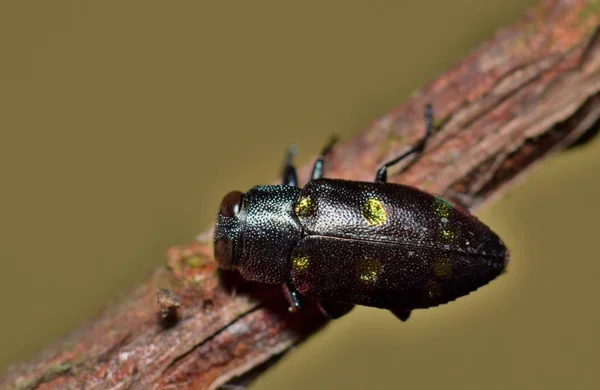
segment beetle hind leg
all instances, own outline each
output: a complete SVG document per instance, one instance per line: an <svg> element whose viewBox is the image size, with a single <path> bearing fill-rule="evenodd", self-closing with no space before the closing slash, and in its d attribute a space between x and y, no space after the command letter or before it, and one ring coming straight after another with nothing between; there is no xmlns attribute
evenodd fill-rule
<svg viewBox="0 0 600 390"><path fill-rule="evenodd" d="M411 312L411 309L408 309L402 308L400 309L391 309L390 312L396 316L399 319L404 322L407 321L410 316Z"/></svg>
<svg viewBox="0 0 600 390"><path fill-rule="evenodd" d="M400 162L410 155L423 151L427 141L431 134L433 130L433 108L429 103L425 108L425 112L424 114L426 126L426 130L424 136L420 139L418 143L405 152L399 156L383 164L379 170L377 171L375 181L384 183L387 182L387 169L392 166Z"/></svg>
<svg viewBox="0 0 600 390"><path fill-rule="evenodd" d="M353 304L334 302L322 300L318 302L318 306L321 312L327 317L331 319L336 319L341 317L349 312L354 308Z"/></svg>

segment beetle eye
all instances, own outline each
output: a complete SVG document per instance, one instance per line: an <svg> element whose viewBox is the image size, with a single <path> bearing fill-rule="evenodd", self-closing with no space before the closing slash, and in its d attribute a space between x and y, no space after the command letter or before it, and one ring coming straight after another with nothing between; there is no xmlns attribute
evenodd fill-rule
<svg viewBox="0 0 600 390"><path fill-rule="evenodd" d="M242 207L243 193L239 191L233 191L224 196L222 200L219 211L221 215L228 217L233 217L238 214Z"/></svg>
<svg viewBox="0 0 600 390"><path fill-rule="evenodd" d="M227 239L222 238L215 241L214 246L214 256L221 268L226 269L230 269L232 266L232 246L231 242Z"/></svg>

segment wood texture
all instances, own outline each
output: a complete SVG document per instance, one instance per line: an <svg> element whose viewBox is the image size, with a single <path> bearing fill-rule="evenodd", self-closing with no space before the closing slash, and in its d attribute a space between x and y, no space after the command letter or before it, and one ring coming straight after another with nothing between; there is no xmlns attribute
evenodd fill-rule
<svg viewBox="0 0 600 390"><path fill-rule="evenodd" d="M386 159L402 152L423 133L423 105L431 101L436 111L436 131L423 154L389 172L389 180L416 186L459 203L471 209L502 193L505 188L545 156L594 135L600 122L600 6L597 1L569 0L548 0L529 12L516 24L501 30L454 67L417 92L402 106L382 117L351 139L336 146L327 160L326 176L371 181L377 166ZM291 315L278 288L243 282L235 275L218 273L212 257L210 230L190 245L168 249L168 266L155 271L151 277L121 301L111 304L96 318L31 361L12 366L0 381L0 388L33 389L63 388L118 389L179 388L214 389L225 383L242 383L261 372L288 350L327 323L313 306ZM310 166L300 169L301 182L307 178Z"/></svg>

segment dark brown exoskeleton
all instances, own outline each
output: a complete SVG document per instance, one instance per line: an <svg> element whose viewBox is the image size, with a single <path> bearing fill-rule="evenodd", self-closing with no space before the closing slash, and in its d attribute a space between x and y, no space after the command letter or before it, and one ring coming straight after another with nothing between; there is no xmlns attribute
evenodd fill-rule
<svg viewBox="0 0 600 390"><path fill-rule="evenodd" d="M451 301L486 284L504 271L509 258L508 251L498 236L468 212L440 198L411 187L386 182L388 168L414 153L421 152L432 132L433 116L431 105L425 111L426 133L419 143L398 157L384 164L378 171L374 182L360 182L322 178L324 158L333 143L325 148L314 164L311 180L302 188L298 188L295 168L291 162L293 151L288 152L283 173L283 184L257 186L244 193L235 190L224 197L217 217L215 236L215 256L221 268L238 270L245 279L282 285L293 312L299 308L304 297L317 300L323 312L333 318L344 315L356 304L388 309L401 319L406 321L412 309L431 307Z"/></svg>

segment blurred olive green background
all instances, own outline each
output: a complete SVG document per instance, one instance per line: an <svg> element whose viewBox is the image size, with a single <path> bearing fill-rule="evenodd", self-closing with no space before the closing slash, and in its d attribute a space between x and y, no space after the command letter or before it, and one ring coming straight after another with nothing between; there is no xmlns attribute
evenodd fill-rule
<svg viewBox="0 0 600 390"><path fill-rule="evenodd" d="M123 294L163 261L166 246L186 243L208 227L224 192L272 181L278 174L283 151L290 142L300 145L299 164L316 153L332 132L348 137L403 101L410 93L452 65L501 26L512 23L534 0L459 0L283 3L274 0L246 2L136 1L76 1L0 2L0 15L0 370L31 355L98 312L104 303ZM478 214L503 237L514 253L508 273L476 293L434 310L418 311L404 324L385 311L361 308L330 326L295 351L255 384L254 389L357 389L428 388L463 389L599 388L600 346L598 223L600 218L599 142L550 159L498 203Z"/></svg>

